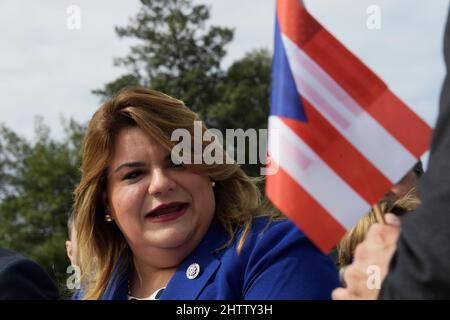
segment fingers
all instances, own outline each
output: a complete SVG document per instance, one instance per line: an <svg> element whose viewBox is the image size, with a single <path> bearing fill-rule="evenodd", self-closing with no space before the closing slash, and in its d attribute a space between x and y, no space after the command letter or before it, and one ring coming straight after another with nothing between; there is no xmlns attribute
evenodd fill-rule
<svg viewBox="0 0 450 320"><path fill-rule="evenodd" d="M342 288L338 288L332 291L332 299L335 300L356 300L360 298L351 291L347 289Z"/></svg>
<svg viewBox="0 0 450 320"><path fill-rule="evenodd" d="M389 225L382 225L377 223L371 226L368 231L366 238L364 242L368 243L372 246L391 246L396 244L400 232L400 228Z"/></svg>
<svg viewBox="0 0 450 320"><path fill-rule="evenodd" d="M387 226L379 223L376 223L371 226L367 232L366 237L364 242L370 242L370 244L380 246L384 245L385 239L384 240Z"/></svg>
<svg viewBox="0 0 450 320"><path fill-rule="evenodd" d="M366 266L362 264L353 264L348 267L345 271L344 275L344 279L347 285L347 288L352 291L357 292L364 292L367 288L367 281Z"/></svg>
<svg viewBox="0 0 450 320"><path fill-rule="evenodd" d="M369 274L367 268L363 267L363 265L359 263L354 263L346 268L344 274L344 279L347 284L347 288L339 288L333 291L332 298L336 300L362 300L377 299L379 292L379 287L373 287L373 285L368 283L368 282L373 280ZM379 281L381 286L381 278Z"/></svg>
<svg viewBox="0 0 450 320"><path fill-rule="evenodd" d="M347 286L346 288L339 288L332 292L332 298L336 300L359 299L377 299L381 284L387 272L390 260L396 249L396 244L400 231L399 227L400 223L397 217L391 217L387 214L387 219L388 225L375 224L370 227L365 240L356 247L354 255L354 261L352 265L348 266L345 270L343 278Z"/></svg>
<svg viewBox="0 0 450 320"><path fill-rule="evenodd" d="M387 213L384 217L387 224L394 227L398 227L398 229L401 225L401 221L399 217L391 213Z"/></svg>

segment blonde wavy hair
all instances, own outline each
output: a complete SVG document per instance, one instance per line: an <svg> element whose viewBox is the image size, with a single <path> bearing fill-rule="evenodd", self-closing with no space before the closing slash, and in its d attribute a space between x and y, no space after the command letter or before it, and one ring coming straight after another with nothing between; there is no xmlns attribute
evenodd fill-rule
<svg viewBox="0 0 450 320"><path fill-rule="evenodd" d="M78 254L77 260L82 272L83 299L96 299L100 298L119 258L124 257L124 269L132 267L131 252L121 232L116 225L105 221L105 207L102 196L106 181L106 171L112 155L116 135L124 128L138 127L146 132L166 149L171 150L176 143L171 140L171 134L175 129L184 128L194 137L194 121L199 120L196 114L185 106L183 102L157 91L141 88L133 88L124 90L104 103L94 114L89 124L84 140L82 155L81 180L75 191L74 222L77 233ZM247 176L237 164L186 165L186 169L209 176L216 184L214 191L216 203L216 216L229 235L229 240L225 246L229 246L235 239L238 230L243 227L243 232L238 244L239 253L250 230L253 217L265 215L275 219L282 216L263 200L254 179ZM203 141L203 149L209 143ZM207 129L203 124L203 130Z"/></svg>
<svg viewBox="0 0 450 320"><path fill-rule="evenodd" d="M338 252L338 265L342 268L352 263L355 250L358 244L364 241L366 235L371 225L381 222L373 209L372 209L365 215L364 215L352 229L346 233L337 246ZM414 187L404 196L394 201L389 199L381 200L378 205L382 214L392 213L400 215L417 209L421 202L416 188Z"/></svg>

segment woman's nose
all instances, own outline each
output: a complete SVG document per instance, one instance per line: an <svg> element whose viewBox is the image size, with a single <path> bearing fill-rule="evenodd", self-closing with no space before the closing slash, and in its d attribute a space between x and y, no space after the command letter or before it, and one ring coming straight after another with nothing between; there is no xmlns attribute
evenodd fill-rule
<svg viewBox="0 0 450 320"><path fill-rule="evenodd" d="M148 192L153 195L157 196L171 191L175 189L176 185L175 181L170 178L164 171L165 170L155 169L152 173L148 188Z"/></svg>

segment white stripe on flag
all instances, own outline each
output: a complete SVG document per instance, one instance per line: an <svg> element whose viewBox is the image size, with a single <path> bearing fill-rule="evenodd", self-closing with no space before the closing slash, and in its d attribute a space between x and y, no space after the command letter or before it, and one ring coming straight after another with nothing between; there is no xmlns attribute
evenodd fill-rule
<svg viewBox="0 0 450 320"><path fill-rule="evenodd" d="M268 150L272 159L284 170L337 220L342 225L347 229L352 228L361 217L365 213L370 209L370 205L331 169L318 155L277 116L269 116L269 141Z"/></svg>
<svg viewBox="0 0 450 320"><path fill-rule="evenodd" d="M290 67L298 90L303 98L307 99L338 131L393 183L397 183L404 175L407 169L413 166L418 161L409 151L374 119L318 65L302 50L286 36L282 35L283 42L289 62Z"/></svg>

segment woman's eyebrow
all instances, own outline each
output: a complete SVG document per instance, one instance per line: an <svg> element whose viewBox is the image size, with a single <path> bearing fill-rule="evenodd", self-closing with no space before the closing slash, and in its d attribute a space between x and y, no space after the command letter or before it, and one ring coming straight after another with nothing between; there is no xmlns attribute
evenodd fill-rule
<svg viewBox="0 0 450 320"><path fill-rule="evenodd" d="M127 162L129 163L124 163L117 167L114 171L114 173L116 173L122 169L125 168L130 168L143 167L145 164L141 162Z"/></svg>

